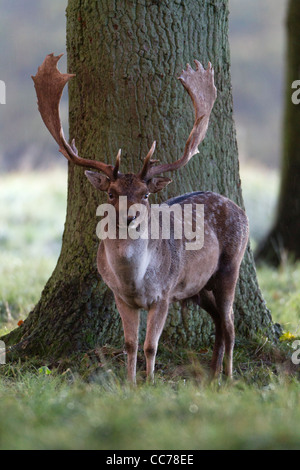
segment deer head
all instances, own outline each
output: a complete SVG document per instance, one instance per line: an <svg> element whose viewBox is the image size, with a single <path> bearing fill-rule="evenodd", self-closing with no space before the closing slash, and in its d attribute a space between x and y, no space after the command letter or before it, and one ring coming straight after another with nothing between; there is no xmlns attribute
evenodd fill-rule
<svg viewBox="0 0 300 470"><path fill-rule="evenodd" d="M149 208L148 200L150 193L155 193L161 190L173 180L166 177L159 177L145 178L144 169L145 164L139 174L123 174L119 172L121 149L120 149L117 155L116 161L111 179L101 173L90 171L85 171L85 174L93 186L97 189L101 191L107 192L108 202L114 206L116 212L117 224L118 222L120 196L126 195L127 199L127 209L129 209L132 204L141 204ZM151 157L155 149L156 142L154 142L145 160L148 161ZM132 222L135 218L135 216L127 216L127 223Z"/></svg>

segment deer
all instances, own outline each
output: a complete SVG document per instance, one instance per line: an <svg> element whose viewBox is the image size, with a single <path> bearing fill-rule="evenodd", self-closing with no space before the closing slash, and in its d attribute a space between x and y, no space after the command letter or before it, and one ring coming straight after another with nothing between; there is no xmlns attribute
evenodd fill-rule
<svg viewBox="0 0 300 470"><path fill-rule="evenodd" d="M245 211L225 196L209 191L196 191L167 200L164 204L171 208L176 204L182 208L188 203L194 208L198 205L204 205L204 245L198 250L186 250L186 236L176 239L171 233L169 238L141 238L134 239L117 237L122 223L130 227L140 218L129 214L125 220L119 217L122 196L127 198L128 215L133 204L140 204L145 210L146 224L151 222L149 195L163 190L173 180L161 174L177 171L188 163L191 158L199 152L198 147L206 135L212 109L218 93L214 83L214 70L209 62L206 70L199 61L195 60L195 69L188 64L178 78L191 98L195 115L194 124L185 145L182 157L170 163L162 163L152 158L156 145L154 141L138 173L120 173L121 149L113 165L79 156L74 139L69 144L65 138L59 112L60 99L65 86L75 74L61 73L56 66L62 54L55 57L53 53L46 56L33 79L37 97L38 108L45 125L58 145L60 153L71 163L86 168L85 174L90 183L98 190L107 193L107 203L113 207L116 213L117 236L113 238L107 237L100 241L97 256L97 269L103 280L111 290L122 322L127 358L127 378L131 384L136 384L136 370L139 334L140 309L148 311L144 348L147 380L153 381L158 344L166 321L170 304L177 302L193 301L211 316L215 327L215 338L210 369L212 378L219 377L223 370L227 378L232 379L233 355L235 335L233 305L237 281L249 234L248 221ZM195 213L194 209L192 215L194 224Z"/></svg>

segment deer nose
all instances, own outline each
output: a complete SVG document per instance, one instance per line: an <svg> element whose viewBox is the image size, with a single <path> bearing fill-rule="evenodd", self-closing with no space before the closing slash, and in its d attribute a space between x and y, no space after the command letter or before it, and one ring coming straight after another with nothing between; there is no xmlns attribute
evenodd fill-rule
<svg viewBox="0 0 300 470"><path fill-rule="evenodd" d="M129 225L132 221L136 219L136 215L134 216L127 216L127 225Z"/></svg>

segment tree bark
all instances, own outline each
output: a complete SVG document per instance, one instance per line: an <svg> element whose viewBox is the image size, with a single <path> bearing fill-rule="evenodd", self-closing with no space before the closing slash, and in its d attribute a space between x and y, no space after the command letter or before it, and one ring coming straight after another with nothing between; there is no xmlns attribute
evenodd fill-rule
<svg viewBox="0 0 300 470"><path fill-rule="evenodd" d="M173 175L174 181L164 193L164 199L195 190L212 190L226 195L243 207L241 189L235 128L233 119L228 34L228 0L178 0L174 2L129 0L124 1L98 0L69 0L67 11L67 35L68 69L77 76L69 84L70 136L75 138L80 155L113 163L118 149L123 148L121 172L137 172L153 140L157 141L156 158L163 162L169 162L180 157L193 123L193 112L190 100L180 83L176 80L185 64L197 58L206 66L209 60L213 64L218 95L213 111L208 132L199 152L187 166ZM87 181L81 169L69 164L67 214L61 253L57 265L42 294L40 301L21 327L5 338L24 354L36 354L42 357L62 358L76 351L83 351L107 344L119 346L123 344L123 332L111 291L104 285L96 271L96 254L98 242L95 232L96 224L96 208L103 200ZM238 335L249 336L262 332L273 339L277 333L258 286L252 253L248 246L241 269L234 308ZM192 304L184 313L176 303L170 310L161 341L175 347L180 346L194 348L210 343L213 329L211 318Z"/></svg>
<svg viewBox="0 0 300 470"><path fill-rule="evenodd" d="M287 21L287 48L286 71L285 110L283 124L283 144L281 178L281 185L275 222L273 227L267 237L260 245L256 253L256 257L258 261L265 261L273 265L278 266L287 254L295 260L300 259L300 193L299 189L300 183L300 104L294 104L291 98L293 93L292 84L295 80L299 80L300 62L300 3L296 0L290 0L288 8Z"/></svg>

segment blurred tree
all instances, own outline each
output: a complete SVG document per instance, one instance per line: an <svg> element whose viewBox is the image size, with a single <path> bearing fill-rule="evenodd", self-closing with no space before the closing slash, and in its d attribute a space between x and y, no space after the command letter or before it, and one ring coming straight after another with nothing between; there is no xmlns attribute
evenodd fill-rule
<svg viewBox="0 0 300 470"><path fill-rule="evenodd" d="M57 165L60 160L55 157L48 139L47 132L40 131L40 120L36 112L36 100L31 78L32 72L48 51L59 50L63 52L65 48L65 21L64 8L67 4L67 0L53 0L49 2L42 2L38 0L15 1L1 0L0 29L0 66L1 74L0 79L5 81L7 88L7 104L0 108L0 171L14 171L26 168L47 167ZM65 99L62 105L62 116L67 117L67 109ZM47 158L41 158L42 154Z"/></svg>
<svg viewBox="0 0 300 470"><path fill-rule="evenodd" d="M69 0L67 11L67 34L68 70L76 74L69 87L70 111L70 135L75 137L80 155L105 159L109 163L113 162L119 146L123 148L122 170L137 172L153 140L157 140L157 150L160 161L167 162L180 157L193 122L193 113L189 98L175 78L185 63L196 58L206 65L210 59L214 67L218 96L205 142L201 146L201 157L196 157L176 175L168 193L169 197L191 190L214 190L228 196L243 207L240 183L235 129L233 120L228 35L228 0L213 1L201 0L174 1L170 3L154 1L145 3L137 1L125 2ZM96 252L98 241L95 233L96 221L96 208L103 200L103 196L95 191L87 181L81 168L69 165L68 206L61 254L54 272L43 291L41 299L22 326L6 337L4 341L16 345L14 349L23 355L35 354L52 360L67 357L73 353L91 350L106 343L120 346L123 342L121 323L110 291L99 278L96 269ZM235 310L237 334L250 336L262 331L274 339L276 330L258 287L252 253L248 246L242 266L236 293ZM213 329L208 315L199 315L199 309L191 305L184 316L179 304L171 308L162 339L173 347L180 346L195 348L209 343Z"/></svg>
<svg viewBox="0 0 300 470"><path fill-rule="evenodd" d="M38 0L2 0L0 20L0 77L7 85L7 105L0 107L0 171L14 171L25 168L45 168L56 165L64 166L53 147L46 130L40 129L40 119L36 111L36 100L30 76L48 51L65 51L65 19L64 10L67 4L67 0L42 1ZM238 128L240 158L245 150L247 160L252 159L273 167L278 165L279 157L279 131L281 116L281 103L283 43L281 23L286 0L230 0L230 29L233 85L235 105L235 117ZM67 105L65 95L62 100L61 112L65 121L67 114ZM65 70L65 56L60 61L61 70ZM269 133L271 126L274 131Z"/></svg>
<svg viewBox="0 0 300 470"><path fill-rule="evenodd" d="M259 246L256 253L257 261L265 261L273 265L279 265L284 257L288 254L295 259L300 259L300 104L295 104L292 100L292 95L294 91L292 88L292 83L300 78L300 4L299 0L290 0L288 8L287 21L286 25L287 31L286 86L285 105L285 110L283 122L283 143L282 162L281 185L276 217L274 226L268 235Z"/></svg>

